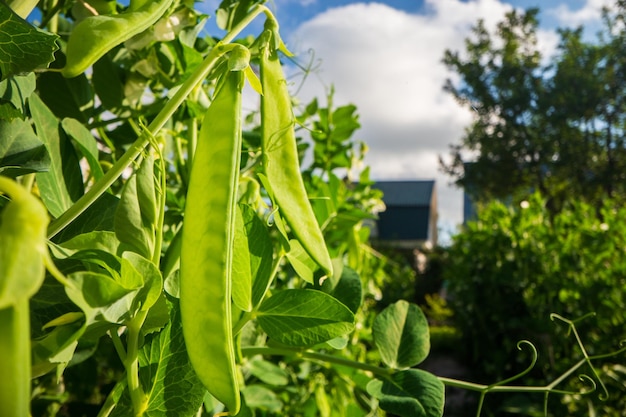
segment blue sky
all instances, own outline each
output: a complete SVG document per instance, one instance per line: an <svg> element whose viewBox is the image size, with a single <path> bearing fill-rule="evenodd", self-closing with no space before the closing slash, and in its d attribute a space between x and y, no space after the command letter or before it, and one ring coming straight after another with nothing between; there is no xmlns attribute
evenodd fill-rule
<svg viewBox="0 0 626 417"><path fill-rule="evenodd" d="M334 0L271 0L268 4L277 16L288 47L304 62L311 59L310 51L314 51L314 59L319 68L307 80L297 94L304 104L314 97L324 99L330 86L335 86L335 105L352 103L357 105L362 127L355 135L356 139L364 141L370 149L365 162L372 168L372 177L377 180L404 179L435 179L437 184L441 235L445 241L462 221L462 192L449 184L451 179L439 171L438 156L447 156L450 143L459 143L465 127L471 123L472 115L441 90L445 79L451 76L440 62L445 49L463 50L463 42L471 27L480 17L492 28L513 8L540 7L541 30L538 36L541 50L547 56L554 53L558 40L555 28L582 25L592 28L598 28L601 6L612 4L612 0L382 0L375 1ZM220 0L209 0L205 6L212 11ZM213 26L209 22L207 29L211 32Z"/></svg>

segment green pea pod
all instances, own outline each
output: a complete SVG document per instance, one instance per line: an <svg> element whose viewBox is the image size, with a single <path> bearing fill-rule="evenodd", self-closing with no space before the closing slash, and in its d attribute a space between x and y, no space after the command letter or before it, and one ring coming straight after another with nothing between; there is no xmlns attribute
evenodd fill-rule
<svg viewBox="0 0 626 417"><path fill-rule="evenodd" d="M192 167L186 205L182 239L180 287L180 303L184 337L191 362L199 377L209 392L226 406L231 414L235 414L241 409L232 330L231 303L232 268L237 184L240 170L241 128L241 93L243 85L243 71L229 72L204 118Z"/></svg>
<svg viewBox="0 0 626 417"><path fill-rule="evenodd" d="M301 175L294 126L295 122L286 80L276 50L272 50L272 42L264 42L261 50L260 75L263 92L261 99L261 120L263 161L265 174L273 192L273 198L294 234L310 257L324 270L327 275L332 275L332 263L320 228L309 201ZM266 31L266 36L271 37L275 36L272 31Z"/></svg>
<svg viewBox="0 0 626 417"><path fill-rule="evenodd" d="M18 300L30 298L40 287L44 279L45 266L44 261L47 249L46 231L49 219L47 212L42 203L35 197L12 180L5 177L0 177L0 192L6 192L12 199L3 210L0 225L0 308L8 307Z"/></svg>
<svg viewBox="0 0 626 417"><path fill-rule="evenodd" d="M31 357L29 311L29 299L41 286L45 277L46 233L48 218L46 209L39 200L12 180L0 176L0 191L9 195L11 200L2 211L0 221L0 367L4 375L0 379L0 415L10 417L28 416L30 404Z"/></svg>
<svg viewBox="0 0 626 417"><path fill-rule="evenodd" d="M67 59L65 67L61 70L63 77L70 78L78 76L114 47L149 28L166 12L173 0L157 0L144 2L140 7L115 15L102 15L90 16L79 23L72 32L68 41L66 52Z"/></svg>

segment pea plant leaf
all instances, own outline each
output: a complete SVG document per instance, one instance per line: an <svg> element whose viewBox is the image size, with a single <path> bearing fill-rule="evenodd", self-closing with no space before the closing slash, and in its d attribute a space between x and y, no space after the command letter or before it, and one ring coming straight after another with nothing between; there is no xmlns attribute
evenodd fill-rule
<svg viewBox="0 0 626 417"><path fill-rule="evenodd" d="M385 380L372 380L367 386L367 391L373 396L379 399L379 404L382 409L399 416L406 417L443 417L445 393L445 386L437 377L430 373L419 369L410 369L395 373Z"/></svg>
<svg viewBox="0 0 626 417"><path fill-rule="evenodd" d="M51 251L56 257L60 258L70 256L79 251L88 249L104 251L113 254L121 255L120 243L115 234L110 231L95 231L91 232L85 233L76 236L66 241L59 245L51 245Z"/></svg>
<svg viewBox="0 0 626 417"><path fill-rule="evenodd" d="M249 360L247 364L247 370L253 375L263 382L270 385L281 386L288 385L289 381L289 376L286 370L273 363L258 357L254 357Z"/></svg>
<svg viewBox="0 0 626 417"><path fill-rule="evenodd" d="M119 201L119 197L113 195L108 193L104 193L91 205L73 222L54 237L54 242L64 242L76 236L93 231L113 231L114 227L114 217Z"/></svg>
<svg viewBox="0 0 626 417"><path fill-rule="evenodd" d="M130 246L132 250L146 258L151 259L154 245L156 217L156 201L158 201L154 184L154 159L149 153L144 159L139 168L128 180L125 184L121 199L115 214L115 232L121 242Z"/></svg>
<svg viewBox="0 0 626 417"><path fill-rule="evenodd" d="M154 335L139 353L140 373L140 379L149 394L148 405L146 415L150 417L168 417L194 415L202 403L206 390L196 375L189 361L184 342L179 310L175 304L170 309L170 320L166 327L159 333Z"/></svg>
<svg viewBox="0 0 626 417"><path fill-rule="evenodd" d="M48 151L50 158L50 168L48 172L41 172L36 174L42 199L53 217L57 217L67 210L84 193L82 175L76 153L72 145L59 127L59 122L56 117L37 95L33 94L29 101L29 106L39 139L43 141Z"/></svg>
<svg viewBox="0 0 626 417"><path fill-rule="evenodd" d="M53 54L58 48L56 42L58 36L38 30L13 12L4 2L0 2L0 79L4 79L12 75L28 72L44 67L55 59Z"/></svg>
<svg viewBox="0 0 626 417"><path fill-rule="evenodd" d="M110 323L121 324L130 318L130 314L137 289L130 289L125 287L114 279L104 274L87 271L80 271L69 275L68 278L73 285L66 287L67 296L86 314L88 325L101 321Z"/></svg>
<svg viewBox="0 0 626 417"><path fill-rule="evenodd" d="M399 369L412 367L422 362L428 355L430 348L430 340L427 320L420 308L416 305L401 300L384 309L375 319L372 329L374 340L383 361L388 367Z"/></svg>
<svg viewBox="0 0 626 417"><path fill-rule="evenodd" d="M58 72L49 71L42 74L37 78L37 91L39 96L54 113L59 119L68 118L73 118L87 124L90 118L93 114L94 102L94 93L92 85L84 74L74 78L68 79L64 77ZM63 59L57 59L52 67L58 67Z"/></svg>
<svg viewBox="0 0 626 417"><path fill-rule="evenodd" d="M233 26L240 22L247 14L251 6L260 1L254 0L241 0L233 1L224 0L220 4L216 12L217 25L224 30L231 30Z"/></svg>
<svg viewBox="0 0 626 417"><path fill-rule="evenodd" d="M84 319L56 327L49 332L33 341L31 346L32 354L32 377L38 377L46 374L57 368L65 368L72 358L78 345L78 339L83 335L86 328Z"/></svg>
<svg viewBox="0 0 626 417"><path fill-rule="evenodd" d="M125 287L130 288L137 288L138 292L133 302L133 313L140 310L145 311L149 309L155 304L161 293L163 285L161 274L157 267L149 260L133 252L128 251L123 254L121 261L121 272L120 277Z"/></svg>
<svg viewBox="0 0 626 417"><path fill-rule="evenodd" d="M0 174L13 177L35 172L42 172L48 170L50 165L50 159L46 148L42 141L36 136L30 124L26 121L17 118L12 120L0 120Z"/></svg>
<svg viewBox="0 0 626 417"><path fill-rule="evenodd" d="M344 305L333 297L323 292L309 289L287 289L275 293L262 303L258 311L258 322L269 337L285 345L298 346L309 346L325 342L353 331L354 325L354 314Z"/></svg>
<svg viewBox="0 0 626 417"><path fill-rule="evenodd" d="M264 223L259 217L253 207L246 205L240 205L247 238L250 262L250 268L252 279L252 304L256 307L261 301L266 291L270 284L272 264L272 242L267 228Z"/></svg>
<svg viewBox="0 0 626 417"><path fill-rule="evenodd" d="M266 409L274 413L280 413L284 406L284 404L275 392L264 386L256 384L251 384L242 389L242 390L247 406L251 408L257 408Z"/></svg>
<svg viewBox="0 0 626 417"><path fill-rule="evenodd" d="M20 114L21 119L26 112L26 101L35 90L37 81L34 72L26 75L16 75L4 80L0 81L0 101L8 101Z"/></svg>
<svg viewBox="0 0 626 417"><path fill-rule="evenodd" d="M97 145L97 142L88 129L75 119L66 118L62 120L61 125L66 134L72 139L88 163L91 174L97 182L104 174L99 162L99 153Z"/></svg>
<svg viewBox="0 0 626 417"><path fill-rule="evenodd" d="M115 110L121 107L124 97L124 90L123 75L118 67L114 65L109 55L105 55L93 65L92 82L93 88L101 101L104 108L111 110Z"/></svg>
<svg viewBox="0 0 626 417"><path fill-rule="evenodd" d="M362 285L361 280L357 272L346 266L341 267L341 275L339 276L336 274L323 281L322 285L319 285L319 281L315 283L315 288L320 290L332 296L341 302L355 314L360 306L362 301ZM339 268L335 268L335 271L339 271Z"/></svg>
<svg viewBox="0 0 626 417"><path fill-rule="evenodd" d="M196 375L189 361L184 342L178 304L174 303L169 306L170 315L169 322L162 331L148 336L138 356L140 368L139 379L147 395L147 407L143 415L147 417L171 417L195 415L202 403L206 391ZM123 417L134 414L126 384L118 384L115 389L115 407L111 413L111 417Z"/></svg>

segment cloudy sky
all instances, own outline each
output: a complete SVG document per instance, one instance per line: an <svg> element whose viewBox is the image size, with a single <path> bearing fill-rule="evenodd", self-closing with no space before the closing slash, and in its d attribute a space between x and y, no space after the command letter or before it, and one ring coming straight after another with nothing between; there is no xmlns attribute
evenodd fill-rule
<svg viewBox="0 0 626 417"><path fill-rule="evenodd" d="M478 19L484 19L488 27L493 27L511 8L539 7L541 20L540 45L545 54L550 55L557 43L556 27L584 25L589 28L599 24L601 6L613 3L609 0L385 0L373 1L341 0L273 0L269 4L281 24L281 32L289 47L304 64L310 60L312 50L318 68L297 93L304 103L315 97L324 99L330 86L335 85L335 105L352 103L357 106L362 126L354 138L366 142L370 149L366 159L375 180L406 179L435 179L438 193L440 228L444 237L455 231L458 224L462 222L462 192L450 184L451 179L439 171L438 156L447 156L450 144L459 142L472 116L441 89L446 78L451 76L441 62L445 49L463 50L463 42ZM219 0L206 3L207 11L213 11Z"/></svg>

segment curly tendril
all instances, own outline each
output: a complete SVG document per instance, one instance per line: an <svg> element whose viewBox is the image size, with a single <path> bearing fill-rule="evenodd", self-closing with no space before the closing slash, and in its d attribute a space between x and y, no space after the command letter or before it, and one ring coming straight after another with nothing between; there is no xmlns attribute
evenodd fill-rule
<svg viewBox="0 0 626 417"><path fill-rule="evenodd" d="M535 367L538 357L538 352L536 348L530 341L524 340L518 342L517 347L520 351L525 347L530 348L532 356L530 365L523 371L507 379L488 385L479 384L440 377L439 379L446 385L479 392L480 396L477 407L476 417L480 417L485 397L488 393L499 392L514 392L543 393L544 416L548 416L548 399L551 394L560 395L588 395L599 390L598 398L603 401L609 399L609 393L607 387L600 378L599 374L592 362L598 360L616 356L626 352L626 340L620 340L618 349L608 353L593 355L588 354L577 330L576 323L596 315L593 313L589 313L572 321L558 314L554 313L549 316L552 321L559 321L567 325L567 335L573 334L583 357L550 383L544 386L517 386L508 384L526 375ZM579 374L578 378L582 385L579 390L569 390L556 388L569 378L584 365L588 365L590 372Z"/></svg>

